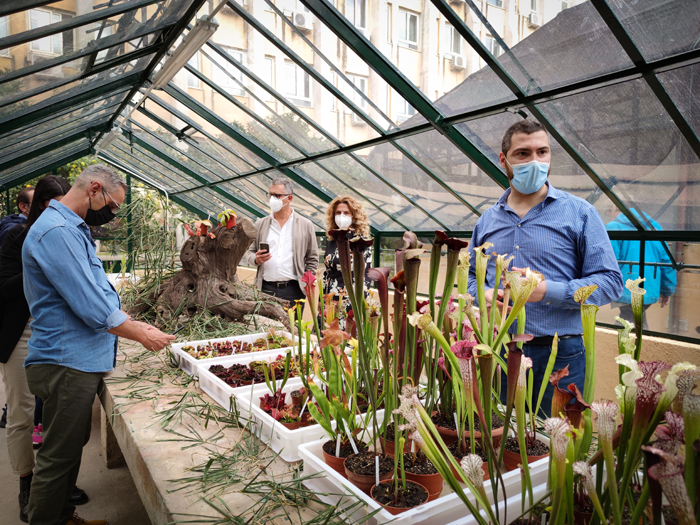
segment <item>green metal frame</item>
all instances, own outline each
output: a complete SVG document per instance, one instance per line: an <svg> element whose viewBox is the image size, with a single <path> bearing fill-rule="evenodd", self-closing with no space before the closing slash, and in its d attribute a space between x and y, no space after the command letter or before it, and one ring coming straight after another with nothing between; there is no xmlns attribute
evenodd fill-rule
<svg viewBox="0 0 700 525"><path fill-rule="evenodd" d="M70 150L61 155L57 159L53 156L49 157L44 163L39 163L39 166L33 164L25 169L18 172L14 178L0 182L0 191L4 191L12 188L45 173L49 172L55 169L84 156L88 155L91 151L86 147L79 147L74 150Z"/></svg>

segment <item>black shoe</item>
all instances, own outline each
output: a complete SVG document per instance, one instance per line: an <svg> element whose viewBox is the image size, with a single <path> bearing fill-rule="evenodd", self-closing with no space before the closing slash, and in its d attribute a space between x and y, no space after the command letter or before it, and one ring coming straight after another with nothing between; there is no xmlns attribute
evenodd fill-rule
<svg viewBox="0 0 700 525"><path fill-rule="evenodd" d="M29 521L28 516L28 505L30 494L31 483L33 475L31 474L27 476L20 478L20 493L18 497L19 501L20 511L20 520L26 523L30 522Z"/></svg>
<svg viewBox="0 0 700 525"><path fill-rule="evenodd" d="M0 419L0 428L6 428L7 420L7 405L5 405L3 409L3 411L2 415Z"/></svg>
<svg viewBox="0 0 700 525"><path fill-rule="evenodd" d="M70 504L78 506L86 504L89 500L88 495L81 489L75 486L73 491L69 499Z"/></svg>

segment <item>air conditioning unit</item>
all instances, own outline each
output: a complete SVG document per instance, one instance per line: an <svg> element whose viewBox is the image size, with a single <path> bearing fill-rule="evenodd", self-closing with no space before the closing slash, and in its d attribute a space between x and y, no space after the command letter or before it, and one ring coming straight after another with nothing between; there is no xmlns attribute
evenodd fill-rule
<svg viewBox="0 0 700 525"><path fill-rule="evenodd" d="M528 17L528 26L531 28L537 28L541 27L542 23L540 14L535 12L531 12Z"/></svg>
<svg viewBox="0 0 700 525"><path fill-rule="evenodd" d="M294 26L303 31L307 32L313 30L313 25L312 18L310 13L298 12L293 12L291 15L291 19Z"/></svg>
<svg viewBox="0 0 700 525"><path fill-rule="evenodd" d="M62 78L64 77L62 65L58 65L51 68L45 69L36 73L37 77L58 78ZM29 53L29 61L32 65L37 64L50 60L50 58L34 53Z"/></svg>
<svg viewBox="0 0 700 525"><path fill-rule="evenodd" d="M360 116L355 113L351 113L351 124L354 126L365 126L366 122Z"/></svg>
<svg viewBox="0 0 700 525"><path fill-rule="evenodd" d="M466 69L466 57L462 55L453 55L451 59L451 63L450 67L452 70L459 71Z"/></svg>

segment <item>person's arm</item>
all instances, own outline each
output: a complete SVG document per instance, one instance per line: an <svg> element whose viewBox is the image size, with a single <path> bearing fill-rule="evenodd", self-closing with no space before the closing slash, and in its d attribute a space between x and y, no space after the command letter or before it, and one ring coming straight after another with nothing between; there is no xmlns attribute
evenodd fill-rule
<svg viewBox="0 0 700 525"><path fill-rule="evenodd" d="M473 249L483 244L480 234L480 221L477 221L476 225L475 225L470 243L467 249L469 250L469 263L470 261L468 287L467 291L474 299L474 304L478 305L476 277L475 253Z"/></svg>
<svg viewBox="0 0 700 525"><path fill-rule="evenodd" d="M24 228L13 228L7 234L0 250L0 261L2 262L0 274L0 292L5 300L10 300L14 298L24 297L22 264L21 259L21 253L23 242L20 238L24 232ZM18 271L12 275L13 268L17 268Z"/></svg>
<svg viewBox="0 0 700 525"><path fill-rule="evenodd" d="M535 291L531 300L542 300L549 306L571 309L577 309L581 306L574 299L574 294L579 288L590 285L598 285L597 290L589 297L589 302L599 306L610 303L621 296L623 289L623 280L617 261L603 222L595 209L591 206L581 215L582 227L577 240L578 258L581 262L581 277L565 282L548 280L544 283L546 292L542 295L538 296Z"/></svg>
<svg viewBox="0 0 700 525"><path fill-rule="evenodd" d="M304 259L304 264L305 272L308 271L315 273L317 269L319 260L318 243L315 233L314 227L312 222L307 220L307 235L310 235L310 239L308 243L307 250Z"/></svg>
<svg viewBox="0 0 700 525"><path fill-rule="evenodd" d="M153 351L160 350L172 342L176 337L172 335L166 334L154 327L142 322L127 318L123 323L107 331L114 335L139 342L147 349Z"/></svg>
<svg viewBox="0 0 700 525"><path fill-rule="evenodd" d="M258 249L259 238L259 227L260 219L255 224L256 231L256 235L245 253L242 258L242 262L247 266L253 267L257 267L258 265L255 260Z"/></svg>

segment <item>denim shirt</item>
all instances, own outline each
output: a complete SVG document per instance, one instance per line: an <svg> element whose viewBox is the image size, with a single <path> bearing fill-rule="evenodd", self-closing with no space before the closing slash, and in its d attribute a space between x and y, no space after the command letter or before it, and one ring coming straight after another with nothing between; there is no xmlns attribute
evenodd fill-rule
<svg viewBox="0 0 700 525"><path fill-rule="evenodd" d="M34 320L30 323L32 334L28 344L28 355L24 366L35 364L54 364L86 372L107 372L115 366L118 338L107 331L127 321L127 315L121 311L119 296L107 278L100 259L96 255L95 244L83 219L58 201L52 200L49 206L30 229L22 250L24 292Z"/></svg>
<svg viewBox="0 0 700 525"><path fill-rule="evenodd" d="M526 304L526 319L525 332L536 336L573 335L582 333L580 306L574 299L574 292L581 287L594 284L599 286L586 302L600 306L609 303L621 296L623 288L622 278L612 246L604 225L596 209L587 201L557 189L548 183L548 193L544 201L534 207L522 218L506 204L511 189L506 190L500 199L479 218L473 232L470 249L490 242L495 245L485 253L508 254L514 256L511 267L529 268L543 274L548 285L543 301ZM468 291L476 298L476 275L475 254L471 250ZM492 260L487 269L486 289L493 288L495 283L495 264ZM515 322L510 331L515 331Z"/></svg>

